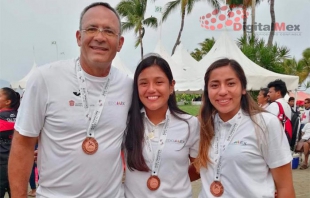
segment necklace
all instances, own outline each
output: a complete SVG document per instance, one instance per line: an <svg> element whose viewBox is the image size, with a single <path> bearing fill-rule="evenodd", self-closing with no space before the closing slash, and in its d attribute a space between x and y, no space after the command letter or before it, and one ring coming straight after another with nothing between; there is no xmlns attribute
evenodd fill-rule
<svg viewBox="0 0 310 198"><path fill-rule="evenodd" d="M153 129L152 130L148 130L148 134L147 135L149 139L154 139L155 137L155 132L156 126L155 126L151 128Z"/></svg>

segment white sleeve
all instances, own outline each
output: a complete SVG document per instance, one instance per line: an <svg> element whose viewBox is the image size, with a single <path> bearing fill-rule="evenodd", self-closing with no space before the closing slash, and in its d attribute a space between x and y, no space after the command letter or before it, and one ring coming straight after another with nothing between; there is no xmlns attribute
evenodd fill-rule
<svg viewBox="0 0 310 198"><path fill-rule="evenodd" d="M282 125L279 121L278 118L272 115L265 115L269 113L265 113L264 118L266 124L267 132L266 130L267 145L265 144L261 145L263 146L262 150L263 156L268 166L272 169L272 168L276 168L284 165L288 163L292 160L289 144Z"/></svg>
<svg viewBox="0 0 310 198"><path fill-rule="evenodd" d="M198 156L199 145L200 133L200 125L199 121L197 117L193 117L190 123L190 135L189 139L191 143L191 145L189 149L190 157L195 158Z"/></svg>
<svg viewBox="0 0 310 198"><path fill-rule="evenodd" d="M35 137L39 136L40 131L44 124L46 108L47 108L48 93L46 85L43 76L38 68L30 77L27 83L27 86L25 92L21 101L21 104L18 110L18 114L17 119L15 125L15 129L22 135L31 137Z"/></svg>
<svg viewBox="0 0 310 198"><path fill-rule="evenodd" d="M278 116L279 112L279 107L277 103L276 102L272 102L266 109L267 111L275 115L276 116Z"/></svg>

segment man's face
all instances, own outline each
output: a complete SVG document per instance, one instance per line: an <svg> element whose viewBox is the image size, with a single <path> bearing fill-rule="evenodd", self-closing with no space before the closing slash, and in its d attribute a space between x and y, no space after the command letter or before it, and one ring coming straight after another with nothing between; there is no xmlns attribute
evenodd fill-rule
<svg viewBox="0 0 310 198"><path fill-rule="evenodd" d="M275 91L274 87L270 87L272 88L269 88L269 91L267 95L269 99L269 101L273 102L278 99L282 97L281 96L280 91Z"/></svg>
<svg viewBox="0 0 310 198"><path fill-rule="evenodd" d="M290 107L294 107L294 100L290 100L288 103Z"/></svg>
<svg viewBox="0 0 310 198"><path fill-rule="evenodd" d="M310 101L306 100L305 99L304 104L305 108L308 109L310 108Z"/></svg>
<svg viewBox="0 0 310 198"><path fill-rule="evenodd" d="M81 53L80 58L81 64L87 67L101 67L105 68L108 66L110 66L117 52L121 50L124 41L123 37L118 34L120 34L119 23L118 19L114 12L103 6L96 6L89 9L84 15L81 22L81 30L77 31L76 34L77 42L81 49ZM99 32L96 34L90 34L82 30L90 28L91 27L108 29L114 32L119 35L109 36L103 32Z"/></svg>

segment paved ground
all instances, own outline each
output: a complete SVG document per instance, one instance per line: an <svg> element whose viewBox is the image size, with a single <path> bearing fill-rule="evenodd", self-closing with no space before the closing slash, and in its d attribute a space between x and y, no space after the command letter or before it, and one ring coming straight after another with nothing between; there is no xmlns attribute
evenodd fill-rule
<svg viewBox="0 0 310 198"><path fill-rule="evenodd" d="M294 189L295 187L296 198L310 198L310 166L308 169L304 170L294 169L293 171ZM199 179L198 181L192 182L193 192L193 198L197 198L201 188L201 183ZM8 195L6 194L5 198L8 198ZM31 198L33 197L29 197L27 198Z"/></svg>

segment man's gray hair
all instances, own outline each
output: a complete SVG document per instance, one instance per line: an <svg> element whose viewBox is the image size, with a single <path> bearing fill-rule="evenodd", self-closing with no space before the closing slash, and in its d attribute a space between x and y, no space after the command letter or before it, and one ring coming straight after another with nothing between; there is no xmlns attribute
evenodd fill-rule
<svg viewBox="0 0 310 198"><path fill-rule="evenodd" d="M114 12L118 19L119 23L119 32L120 30L119 35L123 34L122 33L121 22L119 15L116 10L112 7L111 8L110 4L103 2L97 2L93 3L84 8L82 12L81 11L79 26L80 31L82 28L82 21L83 17L87 11L91 8L98 6L103 6L107 8L113 12Z"/></svg>

